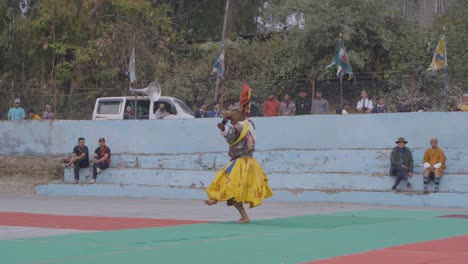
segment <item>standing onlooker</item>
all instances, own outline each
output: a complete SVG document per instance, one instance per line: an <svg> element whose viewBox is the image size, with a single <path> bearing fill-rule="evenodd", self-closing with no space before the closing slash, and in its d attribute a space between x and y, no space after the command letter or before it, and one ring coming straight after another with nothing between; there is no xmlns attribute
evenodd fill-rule
<svg viewBox="0 0 468 264"><path fill-rule="evenodd" d="M369 98L368 100L368 95L366 91L362 89L361 94L361 99L358 101L356 109L361 113L369 113L371 112L373 108L373 104L371 100Z"/></svg>
<svg viewBox="0 0 468 264"><path fill-rule="evenodd" d="M8 110L8 120L16 121L23 120L26 116L26 114L24 110L20 105L21 102L19 98L16 98L14 101L14 106Z"/></svg>
<svg viewBox="0 0 468 264"><path fill-rule="evenodd" d="M164 103L160 103L159 106L159 107L155 114L156 119L164 119L165 117L170 115L170 113L166 111L166 108Z"/></svg>
<svg viewBox="0 0 468 264"><path fill-rule="evenodd" d="M328 114L329 112L329 106L328 101L322 98L322 92L318 91L317 93L316 91L316 97L314 100L314 114Z"/></svg>
<svg viewBox="0 0 468 264"><path fill-rule="evenodd" d="M55 115L52 111L52 109L51 105L46 105L45 107L45 111L42 115L42 119L45 120L51 120L55 119Z"/></svg>
<svg viewBox="0 0 468 264"><path fill-rule="evenodd" d="M390 161L391 165L390 170L390 176L396 176L395 182L391 190L395 192L397 187L401 181L405 182L408 189L414 189L410 182L409 184L408 177L413 177L413 169L414 163L411 151L406 145L408 143L402 136L395 142L398 145L392 149Z"/></svg>
<svg viewBox="0 0 468 264"><path fill-rule="evenodd" d="M379 96L379 97L376 98L377 104L373 109L372 107L371 113L388 113L388 110L385 104L384 98Z"/></svg>
<svg viewBox="0 0 468 264"><path fill-rule="evenodd" d="M209 114L206 116L210 118L221 117L222 114L220 108L220 104L217 102L216 101L213 105L213 109L207 113Z"/></svg>
<svg viewBox="0 0 468 264"><path fill-rule="evenodd" d="M74 147L71 159L70 158L69 166L74 168L74 182L76 185L79 181L79 170L82 168L88 168L89 166L89 153L88 148L85 144L85 139L81 137L78 140L78 145Z"/></svg>
<svg viewBox="0 0 468 264"><path fill-rule="evenodd" d="M296 103L296 115L307 115L311 113L311 106L312 108L311 98L307 97L307 94L305 90L301 90L299 94L299 98L297 98Z"/></svg>
<svg viewBox="0 0 468 264"><path fill-rule="evenodd" d="M282 101L280 105L280 110L279 112L280 116L294 116L296 111L296 106L294 102L292 102L291 97L289 94L285 94L283 103Z"/></svg>
<svg viewBox="0 0 468 264"><path fill-rule="evenodd" d="M462 98L462 102L457 106L457 111L468 112L468 93L466 94L464 94Z"/></svg>
<svg viewBox="0 0 468 264"><path fill-rule="evenodd" d="M428 185L431 180L435 182L435 192L439 191L440 178L443 176L443 173L446 168L446 158L443 150L438 147L438 139L434 137L430 141L431 147L426 150L424 154L423 160L424 172L424 192L428 193Z"/></svg>
<svg viewBox="0 0 468 264"><path fill-rule="evenodd" d="M109 168L110 164L110 160L111 154L110 149L107 145L106 147L105 138L101 137L100 139L99 137L99 146L95 151L92 161L93 165L93 178L88 182L91 184L95 183L97 178L97 174L102 170Z"/></svg>
<svg viewBox="0 0 468 264"><path fill-rule="evenodd" d="M200 109L198 109L195 113L195 118L204 118L208 117L208 114L206 110L207 110L207 105L208 104L204 103L202 105L201 103Z"/></svg>
<svg viewBox="0 0 468 264"><path fill-rule="evenodd" d="M279 114L280 105L281 103L276 99L276 95L272 94L271 94L268 99L268 100L265 101L263 109L263 116L265 117L269 117L278 116Z"/></svg>
<svg viewBox="0 0 468 264"><path fill-rule="evenodd" d="M255 100L254 99L254 98L251 99L250 108L250 113L248 113L248 117L257 117L261 115L260 112L259 108Z"/></svg>
<svg viewBox="0 0 468 264"><path fill-rule="evenodd" d="M32 109L31 108L28 112L28 118L31 120L41 120L41 117Z"/></svg>

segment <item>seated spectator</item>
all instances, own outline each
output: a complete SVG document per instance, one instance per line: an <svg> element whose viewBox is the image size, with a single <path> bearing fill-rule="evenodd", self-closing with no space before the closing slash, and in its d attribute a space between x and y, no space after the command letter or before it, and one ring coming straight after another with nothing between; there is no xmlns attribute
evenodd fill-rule
<svg viewBox="0 0 468 264"><path fill-rule="evenodd" d="M74 147L73 151L72 156L68 165L74 168L74 182L76 185L79 181L79 170L82 168L88 168L89 166L89 153L88 148L85 144L85 139L81 137L78 140L78 145Z"/></svg>
<svg viewBox="0 0 468 264"><path fill-rule="evenodd" d="M328 101L322 98L322 92L318 92L320 91L316 92L316 97L314 100L314 114L328 114L329 112L329 106Z"/></svg>
<svg viewBox="0 0 468 264"><path fill-rule="evenodd" d="M158 119L164 119L165 117L170 115L171 114L167 111L166 110L165 104L160 102L159 107L155 114L157 120Z"/></svg>
<svg viewBox="0 0 468 264"><path fill-rule="evenodd" d="M311 114L311 98L307 97L307 94L305 90L301 90L295 104L296 106L296 115L306 115Z"/></svg>
<svg viewBox="0 0 468 264"><path fill-rule="evenodd" d="M294 102L292 102L291 97L289 94L285 94L283 103L281 101L279 115L282 116L294 116L296 111L296 106Z"/></svg>
<svg viewBox="0 0 468 264"><path fill-rule="evenodd" d="M271 94L268 99L268 100L265 101L263 109L263 115L264 117L268 117L279 116L280 102L276 99L276 95L272 94Z"/></svg>
<svg viewBox="0 0 468 264"><path fill-rule="evenodd" d="M351 106L350 105L349 103L345 103L344 102L343 107L338 107L336 110L336 114L343 115L347 115L349 114L349 110Z"/></svg>
<svg viewBox="0 0 468 264"><path fill-rule="evenodd" d="M396 177L395 182L391 190L396 193L397 187L402 180L408 189L413 189L413 187L407 178L413 176L413 168L414 164L412 154L410 149L406 145L408 142L403 138L401 136L395 143L398 145L392 149L390 161L391 165L390 170L390 175Z"/></svg>
<svg viewBox="0 0 468 264"><path fill-rule="evenodd" d="M457 111L468 112L468 93L466 94L464 94L462 98L462 102L457 106Z"/></svg>
<svg viewBox="0 0 468 264"><path fill-rule="evenodd" d="M127 120L135 119L135 111L134 111L132 106L128 105L127 107L126 105L126 109L124 113L124 119Z"/></svg>
<svg viewBox="0 0 468 264"><path fill-rule="evenodd" d="M45 120L51 120L55 119L55 115L52 111L52 109L51 105L46 105L45 107L46 109L42 115L42 119Z"/></svg>
<svg viewBox="0 0 468 264"><path fill-rule="evenodd" d="M383 97L377 97L376 99L377 103L373 109L372 107L371 113L388 113L388 110L385 104L385 101Z"/></svg>
<svg viewBox="0 0 468 264"><path fill-rule="evenodd" d="M28 112L28 119L33 120L41 120L41 117L37 114L36 113L33 109L30 109Z"/></svg>
<svg viewBox="0 0 468 264"><path fill-rule="evenodd" d="M358 101L356 109L361 113L369 113L371 112L373 108L373 104L371 100L369 98L368 100L368 95L366 91L362 89L361 94L361 99Z"/></svg>
<svg viewBox="0 0 468 264"><path fill-rule="evenodd" d="M220 117L221 117L222 113L220 109L220 104L217 102L216 101L213 105L213 109L212 110L208 112L207 117L211 118Z"/></svg>
<svg viewBox="0 0 468 264"><path fill-rule="evenodd" d="M21 99L17 98L14 101L14 106L8 110L8 120L17 121L24 120L26 116L24 109L21 107L20 106L21 101L19 100Z"/></svg>
<svg viewBox="0 0 468 264"><path fill-rule="evenodd" d="M207 118L208 116L208 114L206 110L207 110L207 105L208 104L204 103L202 105L201 103L200 109L198 109L195 113L195 118Z"/></svg>
<svg viewBox="0 0 468 264"><path fill-rule="evenodd" d="M97 174L102 170L108 169L110 165L110 161L111 153L110 149L107 145L106 147L105 138L100 137L99 142L99 147L95 150L92 161L93 165L93 177L89 182L89 184L93 184L95 183L97 178Z"/></svg>
<svg viewBox="0 0 468 264"><path fill-rule="evenodd" d="M427 193L428 191L428 185L431 180L435 183L435 192L439 191L440 178L443 176L443 173L446 168L446 163L445 165L446 158L443 150L438 147L438 139L433 137L430 141L431 147L426 150L424 154L423 160L424 172L424 192Z"/></svg>

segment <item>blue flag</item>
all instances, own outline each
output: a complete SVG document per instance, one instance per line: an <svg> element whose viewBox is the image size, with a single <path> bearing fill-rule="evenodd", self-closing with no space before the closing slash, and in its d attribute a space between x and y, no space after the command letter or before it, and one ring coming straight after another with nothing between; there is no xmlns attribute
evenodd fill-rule
<svg viewBox="0 0 468 264"><path fill-rule="evenodd" d="M212 74L215 73L217 73L222 79L224 76L225 69L224 60L224 46L221 50L220 54L218 58L215 62L213 66Z"/></svg>

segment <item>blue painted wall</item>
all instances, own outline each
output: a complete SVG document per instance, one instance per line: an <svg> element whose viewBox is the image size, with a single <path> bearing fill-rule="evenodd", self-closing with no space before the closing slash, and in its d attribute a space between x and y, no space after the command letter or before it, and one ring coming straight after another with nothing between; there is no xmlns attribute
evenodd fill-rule
<svg viewBox="0 0 468 264"><path fill-rule="evenodd" d="M342 149L355 150L372 150L387 149L393 146L396 138L403 135L409 142L408 146L414 150L427 148L430 137L437 136L442 147L446 149L465 153L468 148L468 113L411 113L368 115L333 115L266 118L253 119L257 128L257 150L338 150ZM76 143L77 137L86 137L88 146L93 147L97 146L97 139L103 136L114 153L128 153L149 154L170 153L168 154L223 152L227 149L224 139L218 135L216 124L220 119L193 120L91 121L40 121L0 122L0 154L6 155L43 154L55 155L69 153Z"/></svg>
<svg viewBox="0 0 468 264"><path fill-rule="evenodd" d="M275 191L274 200L295 201L367 202L400 205L457 206L468 203L468 119L468 113L401 113L401 114L330 116L308 116L253 119L257 128L257 151L255 155L270 176L271 184ZM211 181L215 171L228 163L227 145L216 129L217 118L192 120L100 121L46 121L0 122L0 155L64 155L70 153L78 137L85 137L91 150L95 148L99 137L105 137L113 153L111 169L100 174L97 186L87 186L55 184L36 187L37 193L52 195L91 195L200 199L205 196L203 189ZM422 173L422 157L431 137L437 136L441 147L445 150L448 160L447 179L443 180L440 194L428 197L420 197L380 193L388 190L393 179L387 176L390 151L396 138L404 136L409 142L408 146L413 150L416 173ZM422 180L420 174L413 180L417 191L422 189ZM72 182L72 171L66 170L65 181ZM90 175L89 171L83 170L82 179ZM319 190L338 190L337 194Z"/></svg>

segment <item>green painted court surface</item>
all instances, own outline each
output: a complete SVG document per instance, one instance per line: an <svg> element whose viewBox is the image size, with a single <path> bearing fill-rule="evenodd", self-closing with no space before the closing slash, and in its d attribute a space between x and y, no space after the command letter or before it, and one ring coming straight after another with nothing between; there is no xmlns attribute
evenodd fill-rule
<svg viewBox="0 0 468 264"><path fill-rule="evenodd" d="M468 219L458 218L438 218L451 212L379 210L361 211L261 220L242 225L231 223L212 223L192 224L173 227L148 228L69 235L0 241L1 263L95 263L106 264L129 263L253 263L257 264L286 263L301 263L374 250L387 247L459 236L468 234Z"/></svg>

